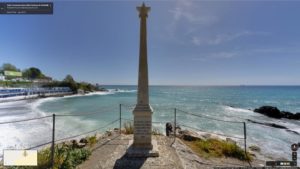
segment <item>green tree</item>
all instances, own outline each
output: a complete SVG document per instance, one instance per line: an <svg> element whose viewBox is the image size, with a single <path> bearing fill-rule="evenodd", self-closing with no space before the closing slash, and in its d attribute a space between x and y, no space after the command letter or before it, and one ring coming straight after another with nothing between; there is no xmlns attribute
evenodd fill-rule
<svg viewBox="0 0 300 169"><path fill-rule="evenodd" d="M82 90L91 92L97 90L97 87L89 83L85 82L79 82L81 83L77 83L79 89L83 89Z"/></svg>
<svg viewBox="0 0 300 169"><path fill-rule="evenodd" d="M33 67L30 68L23 71L23 77L25 77L29 79L33 79L42 78L46 76L40 71L40 69Z"/></svg>
<svg viewBox="0 0 300 169"><path fill-rule="evenodd" d="M9 63L4 63L1 67L1 71L20 71L17 67Z"/></svg>
<svg viewBox="0 0 300 169"><path fill-rule="evenodd" d="M72 83L76 83L73 77L69 74L64 78L63 82L64 81L65 82Z"/></svg>
<svg viewBox="0 0 300 169"><path fill-rule="evenodd" d="M70 88L73 92L77 92L78 86L76 82L71 75L67 75L63 81L62 84L64 86L70 87Z"/></svg>

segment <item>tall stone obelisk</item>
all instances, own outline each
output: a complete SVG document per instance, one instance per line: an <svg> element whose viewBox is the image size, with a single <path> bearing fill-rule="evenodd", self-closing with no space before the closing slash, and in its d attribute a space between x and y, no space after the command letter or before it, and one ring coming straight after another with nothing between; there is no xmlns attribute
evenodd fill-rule
<svg viewBox="0 0 300 169"><path fill-rule="evenodd" d="M139 12L140 24L140 38L139 61L138 84L137 104L133 111L134 117L134 138L132 146L135 148L139 148L152 149L153 146L151 141L152 141L151 135L152 133L152 115L153 111L149 103L148 79L148 74L147 51L147 32L146 27L147 27L146 23L149 10L150 12L150 7L146 7L144 2L141 7L136 7Z"/></svg>

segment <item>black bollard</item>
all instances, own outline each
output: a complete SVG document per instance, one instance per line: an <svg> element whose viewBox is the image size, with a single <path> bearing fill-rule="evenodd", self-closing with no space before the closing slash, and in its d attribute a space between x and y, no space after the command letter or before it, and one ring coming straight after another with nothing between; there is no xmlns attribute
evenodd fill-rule
<svg viewBox="0 0 300 169"><path fill-rule="evenodd" d="M172 124L168 122L167 124L166 122L166 136L169 136L170 134L171 131L172 133Z"/></svg>

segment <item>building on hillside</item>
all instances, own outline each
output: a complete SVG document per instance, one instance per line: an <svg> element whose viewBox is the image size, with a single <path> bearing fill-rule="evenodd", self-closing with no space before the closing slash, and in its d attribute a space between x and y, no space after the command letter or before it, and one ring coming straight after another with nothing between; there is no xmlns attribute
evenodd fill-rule
<svg viewBox="0 0 300 169"><path fill-rule="evenodd" d="M1 73L0 74L0 81L4 81L5 80L5 76Z"/></svg>
<svg viewBox="0 0 300 169"><path fill-rule="evenodd" d="M5 80L6 79L8 80L13 79L17 79L15 78L19 79L22 78L22 72L14 71L4 71Z"/></svg>
<svg viewBox="0 0 300 169"><path fill-rule="evenodd" d="M33 82L38 83L47 83L52 82L52 78L50 77L42 77L44 78L34 79Z"/></svg>

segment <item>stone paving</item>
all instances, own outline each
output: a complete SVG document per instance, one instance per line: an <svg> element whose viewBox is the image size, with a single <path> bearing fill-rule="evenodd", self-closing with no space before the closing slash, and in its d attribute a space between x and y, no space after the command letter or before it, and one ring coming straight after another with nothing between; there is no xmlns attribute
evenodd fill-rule
<svg viewBox="0 0 300 169"><path fill-rule="evenodd" d="M186 145L182 141L177 138L175 142L173 137L169 137L157 135L152 136L157 142L159 154L159 157L138 158L134 158L126 156L126 151L128 147L129 141L132 140L133 135L120 135L116 132L112 132L112 136L106 136L99 141L93 148L93 152L89 159L79 166L78 165L78 169L200 169L212 169L215 167L249 167L249 163L241 161L236 159L230 158L202 158L197 155ZM266 161L255 159L251 163L253 167L263 167Z"/></svg>
<svg viewBox="0 0 300 169"><path fill-rule="evenodd" d="M96 146L93 148L93 152L89 159L79 166L78 169L141 169L183 169L180 158L178 156L175 149L171 145L173 139L163 136L156 135L152 137L157 141L159 153L159 157L137 158L127 157L126 152L128 145L129 141L132 139L132 135L121 135L115 134L98 142Z"/></svg>

